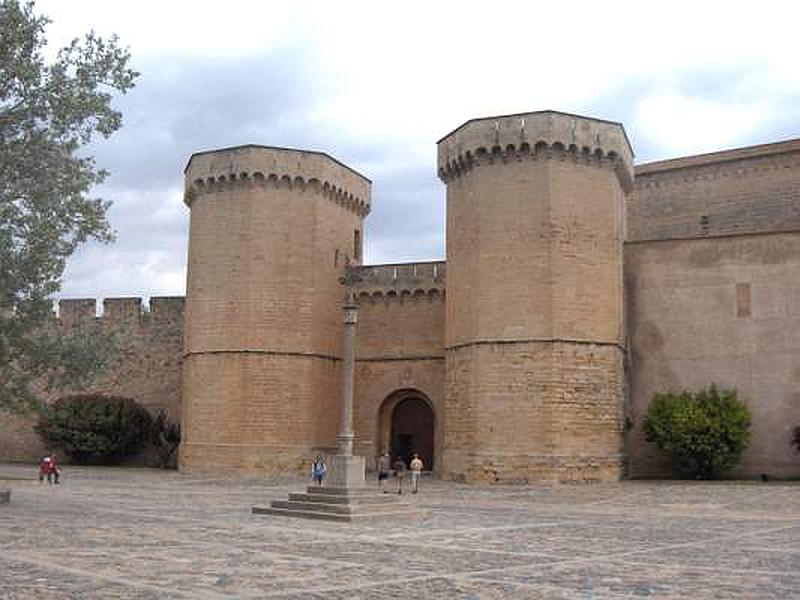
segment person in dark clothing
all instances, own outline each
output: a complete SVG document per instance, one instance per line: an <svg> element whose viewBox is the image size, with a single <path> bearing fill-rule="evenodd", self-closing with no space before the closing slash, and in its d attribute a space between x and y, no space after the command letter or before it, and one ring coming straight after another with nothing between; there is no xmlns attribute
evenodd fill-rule
<svg viewBox="0 0 800 600"><path fill-rule="evenodd" d="M379 489L382 493L387 493L384 487L385 485L385 480L388 479L392 467L389 452L385 452L378 458L377 469L377 474Z"/></svg>
<svg viewBox="0 0 800 600"><path fill-rule="evenodd" d="M401 457L397 457L394 464L395 477L397 482L397 493L402 495L402 489L403 483L405 476L406 470L406 466L405 462Z"/></svg>

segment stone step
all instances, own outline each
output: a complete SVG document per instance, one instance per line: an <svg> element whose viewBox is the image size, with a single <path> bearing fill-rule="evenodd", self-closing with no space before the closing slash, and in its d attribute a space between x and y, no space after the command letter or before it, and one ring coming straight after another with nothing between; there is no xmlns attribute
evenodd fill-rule
<svg viewBox="0 0 800 600"><path fill-rule="evenodd" d="M394 503L363 505L343 504L286 500L271 501L270 506L274 508L304 511L310 511L325 512L343 514L353 514L361 512L381 513L390 512L396 512L413 509L410 504L398 502Z"/></svg>
<svg viewBox="0 0 800 600"><path fill-rule="evenodd" d="M268 515L342 522L353 522L382 521L397 519L401 521L422 520L427 514L424 510L414 509L410 510L373 512L373 511L344 514L340 513L322 512L310 510L296 510L271 506L269 507L252 507L253 514L264 514Z"/></svg>
<svg viewBox="0 0 800 600"><path fill-rule="evenodd" d="M356 496L373 495L375 492L375 488L369 487L363 487L349 488L325 486L308 486L305 493L312 494L342 496Z"/></svg>
<svg viewBox="0 0 800 600"><path fill-rule="evenodd" d="M341 495L327 494L305 493L289 493L289 500L309 502L318 502L340 504L382 504L391 503L399 501L402 496L395 494L381 494L375 493L359 495Z"/></svg>

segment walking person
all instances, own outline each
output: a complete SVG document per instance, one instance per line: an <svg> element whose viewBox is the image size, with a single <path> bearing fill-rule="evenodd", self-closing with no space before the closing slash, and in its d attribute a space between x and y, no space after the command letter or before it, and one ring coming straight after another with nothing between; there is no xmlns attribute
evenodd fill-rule
<svg viewBox="0 0 800 600"><path fill-rule="evenodd" d="M377 468L377 474L379 490L384 493L388 493L385 489L385 480L388 479L391 469L391 459L388 452L384 452L378 459Z"/></svg>
<svg viewBox="0 0 800 600"><path fill-rule="evenodd" d="M326 472L326 466L321 456L317 455L312 464L311 469L312 478L318 487L322 486L323 482Z"/></svg>
<svg viewBox="0 0 800 600"><path fill-rule="evenodd" d="M412 489L412 493L415 494L418 492L419 481L423 467L423 463L418 454L415 453L412 460L410 464L411 475Z"/></svg>
<svg viewBox="0 0 800 600"><path fill-rule="evenodd" d="M395 477L397 482L397 494L402 494L403 481L405 477L406 467L406 463L402 458L398 456L394 464Z"/></svg>

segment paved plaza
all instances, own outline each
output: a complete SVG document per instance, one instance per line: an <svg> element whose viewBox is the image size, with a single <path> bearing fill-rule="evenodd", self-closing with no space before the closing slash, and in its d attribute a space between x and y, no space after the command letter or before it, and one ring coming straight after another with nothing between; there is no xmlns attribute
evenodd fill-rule
<svg viewBox="0 0 800 600"><path fill-rule="evenodd" d="M800 484L636 482L613 484L481 488L425 480L423 491L412 499L430 512L421 523L388 522L356 525L251 515L250 507L303 488L302 480L273 483L181 475L173 471L66 467L63 485L50 487L34 482L35 468L0 464L0 487L13 486L12 504L0 507L0 599L94 598L255 598L314 599L460 598L473 599L522 598L800 598Z"/></svg>

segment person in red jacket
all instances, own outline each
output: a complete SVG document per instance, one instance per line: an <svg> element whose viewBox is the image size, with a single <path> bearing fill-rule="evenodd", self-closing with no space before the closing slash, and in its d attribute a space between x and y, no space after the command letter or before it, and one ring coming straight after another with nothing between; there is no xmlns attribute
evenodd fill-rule
<svg viewBox="0 0 800 600"><path fill-rule="evenodd" d="M49 484L60 484L60 477L61 471L57 461L57 455L52 453L41 458L39 465L39 480L41 484L46 477Z"/></svg>
<svg viewBox="0 0 800 600"><path fill-rule="evenodd" d="M44 456L40 459L39 468L39 479L40 485L44 480L46 477L50 482L51 472L51 458L49 454Z"/></svg>

